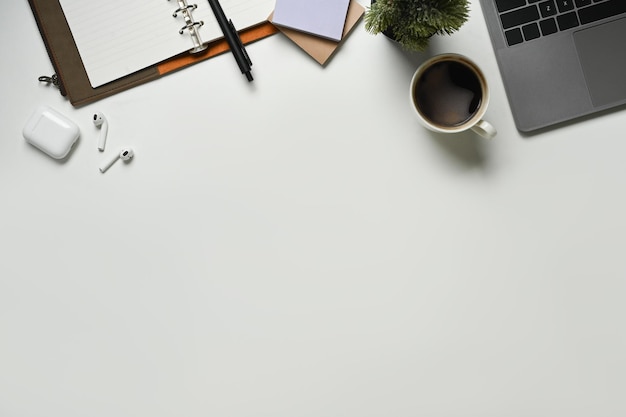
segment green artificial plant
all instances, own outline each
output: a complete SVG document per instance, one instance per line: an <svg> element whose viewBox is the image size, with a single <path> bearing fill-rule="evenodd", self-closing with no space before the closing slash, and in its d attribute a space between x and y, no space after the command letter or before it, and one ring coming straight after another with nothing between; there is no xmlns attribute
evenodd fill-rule
<svg viewBox="0 0 626 417"><path fill-rule="evenodd" d="M430 38L434 35L450 34L460 29L467 19L469 11L468 0L372 0L372 4L365 13L365 27L368 32L375 34L382 32L395 40L406 49L416 51L423 51L428 44Z"/></svg>

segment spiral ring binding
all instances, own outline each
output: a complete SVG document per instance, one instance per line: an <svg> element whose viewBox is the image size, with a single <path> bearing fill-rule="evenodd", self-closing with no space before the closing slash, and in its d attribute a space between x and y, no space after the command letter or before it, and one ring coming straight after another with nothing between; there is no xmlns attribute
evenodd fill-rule
<svg viewBox="0 0 626 417"><path fill-rule="evenodd" d="M202 41L198 29L203 26L204 22L202 21L195 22L192 13L197 8L197 4L187 4L187 0L177 0L179 6L173 13L173 17L177 18L179 13L181 14L186 24L178 32L182 35L187 30L191 36L194 47L189 52L196 53L208 48Z"/></svg>
<svg viewBox="0 0 626 417"><path fill-rule="evenodd" d="M197 4L191 4L193 5L188 5L184 7L180 7L174 11L173 16L173 17L177 17L177 14L180 12L187 11L191 11L196 9L197 8Z"/></svg>
<svg viewBox="0 0 626 417"><path fill-rule="evenodd" d="M204 22L202 21L198 22L193 22L189 23L185 26L184 26L179 30L179 34L183 34L185 30L190 30L190 31L195 28L199 28L199 27L203 26Z"/></svg>

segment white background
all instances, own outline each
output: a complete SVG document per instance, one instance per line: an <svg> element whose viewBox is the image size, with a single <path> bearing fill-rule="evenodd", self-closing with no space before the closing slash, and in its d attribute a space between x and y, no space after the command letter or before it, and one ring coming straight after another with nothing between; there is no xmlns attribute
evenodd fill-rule
<svg viewBox="0 0 626 417"><path fill-rule="evenodd" d="M626 416L626 309L625 212L626 113L622 109L526 137L516 132L478 2L473 0L470 21L454 36L433 39L426 53L408 54L384 37L367 34L361 22L325 69L280 34L249 46L255 81L249 84L227 54L76 110L54 89L38 83L37 77L53 73L27 1L6 2L0 17L0 90L0 417L221 416L280 417L359 416ZM487 117L500 131L491 142L470 133L446 137L423 130L409 107L408 84L419 63L439 52L461 52L483 67L493 90ZM20 131L33 110L40 104L51 106L79 124L82 136L67 161L57 162L26 143ZM119 162L103 175L97 170L104 160L123 146L133 146L137 157L128 164ZM98 110L107 116L110 126L106 153L96 150L98 133L90 118Z"/></svg>

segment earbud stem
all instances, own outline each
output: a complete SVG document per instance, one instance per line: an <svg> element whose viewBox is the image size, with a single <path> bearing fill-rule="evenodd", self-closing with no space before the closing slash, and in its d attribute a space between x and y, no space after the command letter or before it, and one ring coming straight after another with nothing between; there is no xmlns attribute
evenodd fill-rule
<svg viewBox="0 0 626 417"><path fill-rule="evenodd" d="M108 161L106 164L99 168L100 172L103 173L107 171L120 157L120 155L116 153L115 157Z"/></svg>
<svg viewBox="0 0 626 417"><path fill-rule="evenodd" d="M108 124L105 120L101 126L101 130L98 143L98 150L100 151L104 151L108 132Z"/></svg>

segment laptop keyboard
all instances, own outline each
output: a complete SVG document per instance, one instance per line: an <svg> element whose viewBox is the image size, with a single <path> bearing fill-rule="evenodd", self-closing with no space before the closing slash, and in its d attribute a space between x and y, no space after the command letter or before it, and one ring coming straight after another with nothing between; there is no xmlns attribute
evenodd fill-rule
<svg viewBox="0 0 626 417"><path fill-rule="evenodd" d="M626 0L495 0L497 8L508 45L511 46L566 30L621 14L626 12Z"/></svg>

